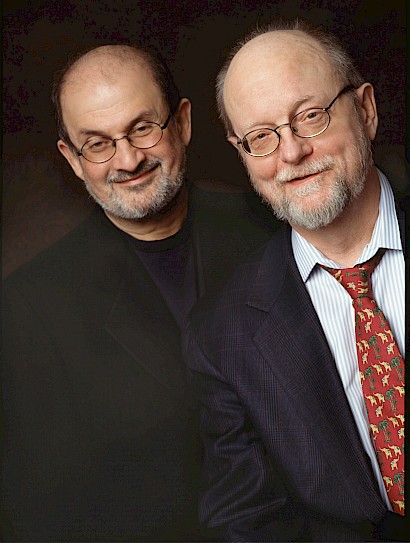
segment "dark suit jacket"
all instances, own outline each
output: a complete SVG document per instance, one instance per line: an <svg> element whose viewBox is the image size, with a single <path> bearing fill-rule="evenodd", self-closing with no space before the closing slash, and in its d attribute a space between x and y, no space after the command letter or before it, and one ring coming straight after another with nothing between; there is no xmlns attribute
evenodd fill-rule
<svg viewBox="0 0 410 543"><path fill-rule="evenodd" d="M192 370L203 409L202 422L205 451L205 489L201 502L201 521L213 528L221 528L228 540L239 541L360 541L385 536L394 527L404 530L400 516L389 514L380 496L368 458L365 453L333 358L320 323L293 257L289 227L283 227L264 248L258 251L237 270L220 298L196 309L186 339L187 360Z"/></svg>
<svg viewBox="0 0 410 543"><path fill-rule="evenodd" d="M180 330L151 278L127 241L125 234L112 225L101 210L97 211L74 231L8 278L4 292L4 322L2 378L3 394L3 449L1 498L3 538L7 541L194 541L200 538L197 519L197 489L200 455L196 410L187 385L180 344ZM270 237L272 225L255 216L241 195L211 194L192 188L190 195L192 230L202 291L214 288L239 259Z"/></svg>

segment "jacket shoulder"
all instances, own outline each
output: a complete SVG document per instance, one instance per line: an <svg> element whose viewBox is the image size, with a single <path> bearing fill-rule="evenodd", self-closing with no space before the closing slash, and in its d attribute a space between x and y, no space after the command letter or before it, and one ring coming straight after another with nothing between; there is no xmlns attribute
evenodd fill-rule
<svg viewBox="0 0 410 543"><path fill-rule="evenodd" d="M59 289L72 288L76 282L85 282L97 264L101 265L101 254L109 249L110 245L118 243L116 230L108 225L104 228L112 234L101 233L101 225L105 220L98 208L90 216L52 245L41 252L28 262L24 264L14 271L4 280L3 285L5 292L17 289L26 291L44 287L51 290L58 285Z"/></svg>
<svg viewBox="0 0 410 543"><path fill-rule="evenodd" d="M252 298L255 291L272 291L276 288L280 288L281 282L288 266L289 254L288 250L289 242L289 228L283 224L267 241L245 257L218 291L202 298L196 305L191 314L191 323L193 327L207 328L216 322L220 322L230 313L236 311L239 316L243 313L241 309Z"/></svg>
<svg viewBox="0 0 410 543"><path fill-rule="evenodd" d="M211 212L215 218L219 215L224 217L235 216L240 217L244 220L251 221L263 228L272 232L277 229L281 223L275 217L273 213L268 206L264 204L259 196L249 187L243 187L238 185L217 181L201 181L191 183L190 188L192 204L196 213L201 214L201 211L206 212Z"/></svg>

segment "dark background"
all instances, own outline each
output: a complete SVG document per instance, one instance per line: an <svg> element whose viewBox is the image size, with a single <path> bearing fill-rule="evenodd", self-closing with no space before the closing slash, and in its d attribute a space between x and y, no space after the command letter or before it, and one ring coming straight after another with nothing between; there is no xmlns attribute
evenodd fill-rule
<svg viewBox="0 0 410 543"><path fill-rule="evenodd" d="M144 39L151 41L161 50L169 65L183 96L189 97L193 104L193 138L189 151L189 178L194 179L209 179L246 184L246 176L233 148L225 141L224 134L217 117L214 102L214 80L228 49L256 24L264 25L276 16L293 17L298 16L331 29L345 42L363 74L375 86L380 122L375 148L376 162L394 178L398 189L404 189L409 166L404 160L405 138L405 1L338 0L208 1L108 0L94 1L66 0L20 1L4 1L3 37L4 41L3 127L4 131L3 154L3 267L5 275L67 232L89 212L91 203L82 186L56 148L56 134L54 116L49 97L53 72L64 64L69 54L90 45Z"/></svg>

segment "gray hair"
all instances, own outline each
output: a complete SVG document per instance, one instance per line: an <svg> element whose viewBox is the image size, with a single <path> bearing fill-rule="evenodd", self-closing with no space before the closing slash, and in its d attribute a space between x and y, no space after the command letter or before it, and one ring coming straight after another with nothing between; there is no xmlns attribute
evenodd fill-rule
<svg viewBox="0 0 410 543"><path fill-rule="evenodd" d="M331 63L342 82L346 85L351 84L356 88L363 84L365 80L356 67L353 60L344 47L336 37L321 27L316 27L301 19L296 19L288 21L282 19L278 19L267 26L262 28L258 27L251 32L243 39L238 42L231 50L225 62L216 79L216 99L219 116L223 123L228 137L233 135L233 128L225 108L223 95L225 80L228 70L232 61L235 56L244 45L253 39L266 33L282 30L298 30L317 41L323 48L327 54Z"/></svg>

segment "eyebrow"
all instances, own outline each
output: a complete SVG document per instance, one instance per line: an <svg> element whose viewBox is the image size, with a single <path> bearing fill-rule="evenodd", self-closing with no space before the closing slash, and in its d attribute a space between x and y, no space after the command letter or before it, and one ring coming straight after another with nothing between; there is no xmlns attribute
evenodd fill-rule
<svg viewBox="0 0 410 543"><path fill-rule="evenodd" d="M291 113L290 114L290 120L296 113L295 112L304 104L310 100L312 100L316 98L316 96L312 95L304 95L298 99L293 102L290 109ZM277 125L274 123L257 123L249 127L248 127L244 129L245 133L249 133L248 132L253 130L257 130L259 128L253 128L254 126L267 127L269 124L273 126L281 126L279 125L281 124ZM321 107L319 106L310 106L313 107ZM239 136L234 136L237 137Z"/></svg>
<svg viewBox="0 0 410 543"><path fill-rule="evenodd" d="M306 95L302 97L294 102L292 109L294 111L296 110L302 105L306 102L315 98L315 96L313 95Z"/></svg>
<svg viewBox="0 0 410 543"><path fill-rule="evenodd" d="M142 112L128 123L126 128L126 132L128 132L138 123L143 121L152 122L150 118L157 114L152 110L147 110ZM81 128L79 131L79 136L100 136L112 139L106 132L98 130L85 128Z"/></svg>

